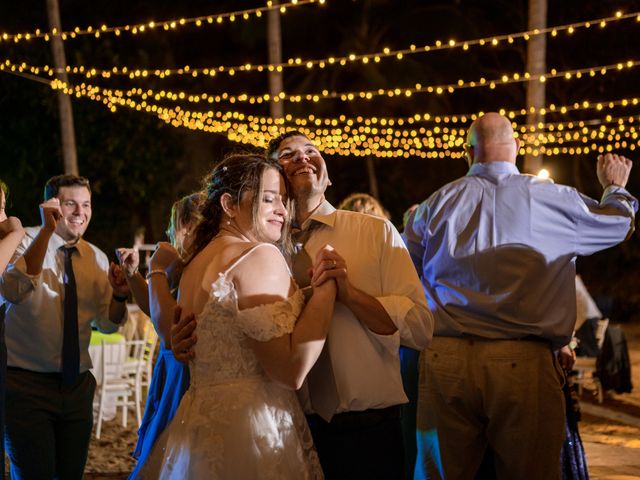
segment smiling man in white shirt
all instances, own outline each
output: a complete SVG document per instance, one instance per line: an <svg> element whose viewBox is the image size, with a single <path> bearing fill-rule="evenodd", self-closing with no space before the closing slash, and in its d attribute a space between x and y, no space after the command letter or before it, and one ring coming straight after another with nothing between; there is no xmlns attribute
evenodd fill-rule
<svg viewBox="0 0 640 480"><path fill-rule="evenodd" d="M127 284L102 251L82 238L91 220L91 192L88 180L74 175L60 175L49 180L45 187L45 201L40 207L42 226L26 228L26 234L0 282L0 293L7 303L6 322L6 340L8 355L6 406L6 445L11 464L11 478L82 478L93 421L92 409L95 381L89 370L92 366L88 351L92 323L105 332L114 332L126 318L126 301L129 291Z"/></svg>
<svg viewBox="0 0 640 480"><path fill-rule="evenodd" d="M325 161L315 144L300 132L289 131L271 141L266 154L280 162L291 185L296 204L296 223L299 229L292 239L298 242L298 252L293 261L294 276L299 284L306 283L305 274L295 267L301 257L320 259L319 266L313 273L309 283L316 285L333 278L338 286L338 294L325 350L310 373L300 395L304 408L310 413L307 417L324 472L327 479L403 479L404 455L399 406L408 401L403 389L400 373L399 344L421 350L429 345L433 328L433 319L426 306L426 301L406 248L398 232L388 220L359 213L337 210L325 199L325 192L330 183Z"/></svg>

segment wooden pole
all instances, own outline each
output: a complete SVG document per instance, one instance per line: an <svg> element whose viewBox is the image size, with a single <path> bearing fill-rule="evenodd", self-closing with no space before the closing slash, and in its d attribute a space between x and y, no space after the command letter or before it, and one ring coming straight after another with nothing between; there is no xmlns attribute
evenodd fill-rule
<svg viewBox="0 0 640 480"><path fill-rule="evenodd" d="M72 108L70 96L59 90L57 93L59 107L63 157L64 161L64 172L68 174L79 175ZM56 78L68 84L68 77L66 71L66 62L63 42L59 34L61 31L61 23L59 9L58 0L47 0L47 10L50 29L59 33L56 35L52 35L50 42L53 56Z"/></svg>
<svg viewBox="0 0 640 480"><path fill-rule="evenodd" d="M545 106L545 83L535 80L527 82L527 127L536 126L543 120L543 116L539 114L540 109ZM528 43L527 50L527 67L526 71L533 75L542 75L546 70L546 34L532 36ZM538 29L546 28L547 20L547 0L529 0L529 15L528 30L531 31ZM542 167L543 163L542 155L525 154L524 169L525 173L537 174ZM530 112L533 107L535 112Z"/></svg>
<svg viewBox="0 0 640 480"><path fill-rule="evenodd" d="M277 7L268 11L267 20L268 52L268 59L270 64L278 64L282 63L282 52L281 31L280 12ZM273 99L279 95L283 90L283 79L282 72L274 70L268 72L268 76L270 99L270 116L275 119L284 117L284 106L282 101L274 101ZM273 6L279 5L279 0L273 0Z"/></svg>

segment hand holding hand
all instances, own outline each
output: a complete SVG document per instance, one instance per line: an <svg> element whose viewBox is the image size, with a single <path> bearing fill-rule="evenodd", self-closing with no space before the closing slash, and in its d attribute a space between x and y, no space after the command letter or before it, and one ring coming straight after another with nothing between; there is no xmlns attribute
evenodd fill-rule
<svg viewBox="0 0 640 480"><path fill-rule="evenodd" d="M313 267L313 273L311 279L311 283L314 289L323 288L337 288L337 294L338 298L348 294L347 290L350 286L347 274L346 262L331 245L326 245L316 253L315 261ZM329 280L335 280L331 283Z"/></svg>
<svg viewBox="0 0 640 480"><path fill-rule="evenodd" d="M125 277L122 267L111 262L109 267L108 274L108 278L112 288L114 294L120 297L130 296L130 290Z"/></svg>
<svg viewBox="0 0 640 480"><path fill-rule="evenodd" d="M155 251L151 257L149 264L151 270L166 270L171 264L180 258L176 249L168 242L159 242Z"/></svg>
<svg viewBox="0 0 640 480"><path fill-rule="evenodd" d="M197 336L194 334L197 324L194 313L182 316L182 307L176 306L174 310L174 322L171 328L171 348L174 355L177 360L183 363L188 363L189 360L195 357L195 353L192 348L197 343Z"/></svg>
<svg viewBox="0 0 640 480"><path fill-rule="evenodd" d="M9 217L4 220L0 222L0 239L4 238L9 234L14 232L18 232L24 234L24 230L22 226L21 221L16 217Z"/></svg>
<svg viewBox="0 0 640 480"><path fill-rule="evenodd" d="M597 173L598 179L604 189L613 184L621 187L625 187L628 181L630 172L632 167L632 162L626 157L612 153L606 153L608 154L598 156L597 163Z"/></svg>
<svg viewBox="0 0 640 480"><path fill-rule="evenodd" d="M134 248L117 248L116 251L116 255L124 272L127 278L131 278L137 271L139 266L139 251Z"/></svg>
<svg viewBox="0 0 640 480"><path fill-rule="evenodd" d="M52 198L39 205L40 210L40 214L42 223L42 228L50 232L55 231L57 225L63 215L60 206L60 202L58 198Z"/></svg>

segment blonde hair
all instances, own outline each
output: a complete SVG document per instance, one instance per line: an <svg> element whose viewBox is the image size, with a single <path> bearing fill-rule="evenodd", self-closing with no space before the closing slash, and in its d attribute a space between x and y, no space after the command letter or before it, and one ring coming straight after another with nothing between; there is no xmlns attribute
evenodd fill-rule
<svg viewBox="0 0 640 480"><path fill-rule="evenodd" d="M378 200L374 197L365 193L353 193L347 197L339 204L338 209L346 210L369 214L375 216L387 219L391 217Z"/></svg>

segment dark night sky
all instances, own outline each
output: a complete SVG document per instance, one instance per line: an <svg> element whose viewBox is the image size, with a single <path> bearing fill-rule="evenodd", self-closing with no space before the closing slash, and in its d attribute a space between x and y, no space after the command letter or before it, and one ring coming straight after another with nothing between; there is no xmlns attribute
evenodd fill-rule
<svg viewBox="0 0 640 480"><path fill-rule="evenodd" d="M145 225L149 242L161 240L171 201L195 188L212 163L226 153L247 147L227 141L224 136L173 128L149 115L120 109L113 115L100 104L75 98L73 104L81 174L89 176L94 186L94 216L88 237L106 251L128 242L137 225ZM282 17L283 57L319 58L428 44L447 39L465 40L527 30L527 2L523 0L328 0L325 6L310 5L292 8ZM158 32L135 37L106 35L99 39L88 37L65 42L67 64L109 68L113 66L158 67L229 65L267 63L265 18L200 28L186 27L170 33ZM13 189L12 211L27 224L36 223L41 187L49 176L60 172L62 164L56 98L48 87L0 72L0 175ZM339 91L429 85L493 77L525 70L525 42L517 41L511 45L418 54L367 65L319 70L286 69L284 79L286 92ZM516 84L491 90L475 88L440 96L416 93L413 97L343 103L334 100L288 105L285 112L300 116L402 116L424 111L446 115L525 106L525 84ZM260 1L213 1L59 0L63 28L101 24L116 25L227 12L265 5ZM574 69L637 59L640 22L629 20L601 27L547 38L547 68ZM465 173L464 161L450 158L434 160L392 158L375 160L382 200L398 224L402 211L445 183ZM638 95L638 71L634 69L576 81L548 80L547 103L565 104L583 100L604 101ZM136 80L123 79L95 80L99 85L117 88L139 87L211 93L266 93L266 73L238 74L234 77L150 79ZM640 10L640 1L563 0L549 2L548 26L610 16L619 10L626 13ZM0 34L47 29L46 1L0 2ZM544 159L557 181L573 185L593 196L599 195L594 169L595 155ZM363 158L327 156L334 185L327 196L336 203L350 192L369 190ZM36 65L52 64L49 45L39 39L24 43L0 43L0 58ZM267 116L266 106L220 104L219 108ZM604 116L591 110L564 116L547 116L548 122ZM615 258L638 262L638 237ZM637 166L632 175L631 191L640 192L640 173ZM639 107L617 111L615 115L639 115ZM609 261L594 259L594 269Z"/></svg>

